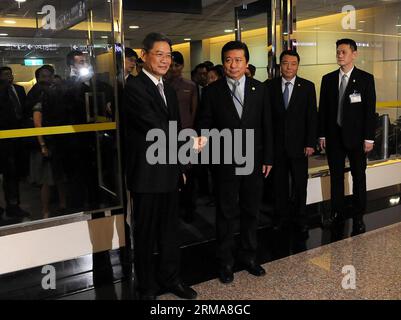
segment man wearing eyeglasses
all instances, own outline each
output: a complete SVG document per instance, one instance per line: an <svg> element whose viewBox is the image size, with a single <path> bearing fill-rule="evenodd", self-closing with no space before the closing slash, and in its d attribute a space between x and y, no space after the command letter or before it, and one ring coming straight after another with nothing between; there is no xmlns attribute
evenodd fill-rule
<svg viewBox="0 0 401 320"><path fill-rule="evenodd" d="M178 101L175 91L164 82L163 78L169 70L172 61L171 56L171 41L163 35L158 33L150 33L144 39L142 52L143 68L139 75L127 82L124 95L124 112L126 123L126 145L127 185L132 194L133 208L132 212L134 247L134 260L139 298L145 300L153 300L162 292L169 292L185 299L195 299L198 293L181 282L179 275L180 260L177 234L179 222L178 217L178 186L181 174L181 170L178 164L150 164L146 158L147 149L154 142L146 141L146 134L153 129L160 129L169 137L169 121L176 121L180 129L180 121ZM153 249L157 244L160 259L156 266L153 257ZM166 146L165 153L170 150Z"/></svg>

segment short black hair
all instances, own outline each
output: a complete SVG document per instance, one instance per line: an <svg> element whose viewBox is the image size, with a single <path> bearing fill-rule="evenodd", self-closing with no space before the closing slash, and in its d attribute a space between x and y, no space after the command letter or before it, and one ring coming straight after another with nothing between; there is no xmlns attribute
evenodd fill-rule
<svg viewBox="0 0 401 320"><path fill-rule="evenodd" d="M209 69L207 65L208 64L202 63L201 63L197 65L196 66L193 71L196 72L197 72L198 69L201 69L206 68L207 71L209 71Z"/></svg>
<svg viewBox="0 0 401 320"><path fill-rule="evenodd" d="M55 74L55 70L53 66L49 65L43 65L42 67L38 68L35 72L35 78L38 79L40 75L41 72L45 70L49 71L50 73L54 75Z"/></svg>
<svg viewBox="0 0 401 320"><path fill-rule="evenodd" d="M357 51L357 45L355 41L351 39L345 38L343 39L337 40L336 44L336 48L343 44L349 45L352 51Z"/></svg>
<svg viewBox="0 0 401 320"><path fill-rule="evenodd" d="M205 61L202 63L206 65L208 70L209 70L214 67L214 63L210 61Z"/></svg>
<svg viewBox="0 0 401 320"><path fill-rule="evenodd" d="M126 47L125 48L124 52L125 54L125 58L136 57L134 58L138 59L138 55L137 54L132 48Z"/></svg>
<svg viewBox="0 0 401 320"><path fill-rule="evenodd" d="M210 68L209 72L210 71L214 71L217 74L219 78L223 78L224 76L224 67L221 65L215 65L214 67Z"/></svg>
<svg viewBox="0 0 401 320"><path fill-rule="evenodd" d="M66 60L67 66L73 66L75 61L74 60L75 57L78 56L82 56L85 54L81 51L77 50L71 50L67 55Z"/></svg>
<svg viewBox="0 0 401 320"><path fill-rule="evenodd" d="M2 67L0 69L0 74L1 74L5 71L10 71L12 74L12 69L10 67L6 66Z"/></svg>
<svg viewBox="0 0 401 320"><path fill-rule="evenodd" d="M298 53L296 51L292 50L286 50L282 52L280 56L280 65L282 61L284 57L284 56L289 55L289 56L293 56L297 57L298 63L300 63L300 57Z"/></svg>
<svg viewBox="0 0 401 320"><path fill-rule="evenodd" d="M184 59L183 55L179 52L177 51L173 51L172 54L172 58L175 63L179 65L183 65L184 63Z"/></svg>
<svg viewBox="0 0 401 320"><path fill-rule="evenodd" d="M248 68L253 78L254 75L255 77L256 71L256 67L254 65L250 64L248 64Z"/></svg>
<svg viewBox="0 0 401 320"><path fill-rule="evenodd" d="M244 50L245 57L247 63L249 60L250 55L249 54L249 50L246 44L240 41L230 41L223 46L221 54L222 63L224 64L225 54L227 52L233 50Z"/></svg>
<svg viewBox="0 0 401 320"><path fill-rule="evenodd" d="M167 42L169 45L171 49L172 45L172 41L166 36L164 34L158 33L152 32L154 33L149 33L145 38L142 43L143 45L143 50L146 52L150 51L154 46L154 43L157 42Z"/></svg>

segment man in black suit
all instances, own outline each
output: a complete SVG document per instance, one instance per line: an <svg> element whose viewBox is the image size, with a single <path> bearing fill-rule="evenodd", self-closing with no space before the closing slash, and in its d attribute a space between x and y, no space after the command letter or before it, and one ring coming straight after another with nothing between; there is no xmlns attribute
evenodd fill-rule
<svg viewBox="0 0 401 320"><path fill-rule="evenodd" d="M236 170L239 166L233 158L233 164L223 164L212 166L216 184L217 218L217 255L219 262L219 278L221 282L228 283L233 281L233 271L234 259L233 255L234 243L234 221L240 214L241 248L239 258L244 265L247 271L256 276L261 276L265 274L265 270L256 262L257 236L257 226L259 210L262 195L263 177L268 175L272 166L272 152L271 111L268 102L267 91L264 85L258 81L245 76L246 69L249 61L249 52L246 44L238 41L230 41L222 48L222 62L227 76L211 84L205 92L203 97L197 125L198 130L205 129L216 129L220 131L226 129L232 132L236 129L242 133L242 142L234 140L234 148L242 143L244 145L246 129L254 130L254 140L252 145L254 164L252 172L248 175L236 175ZM224 153L222 149L219 158L223 159ZM227 148L226 144L223 149Z"/></svg>
<svg viewBox="0 0 401 320"><path fill-rule="evenodd" d="M274 168L273 172L275 197L275 217L279 225L288 222L291 215L289 203L290 194L294 202L295 212L301 232L307 232L307 221L306 206L308 171L308 157L312 155L316 144L317 116L316 95L314 83L297 76L300 58L296 51L286 50L280 56L280 66L282 76L274 79L268 83L269 95L271 99L272 110L274 145ZM290 192L290 179L291 181L291 193Z"/></svg>
<svg viewBox="0 0 401 320"><path fill-rule="evenodd" d="M169 121L177 122L180 129L179 105L175 91L163 82L163 78L169 69L171 62L171 41L163 35L158 33L152 33L147 35L143 42L142 57L144 67L139 75L127 82L124 95L124 112L126 124L126 155L127 185L132 194L133 208L132 218L133 224L134 252L134 265L136 270L138 290L141 299L155 299L160 289L174 294L182 298L193 299L197 296L196 292L181 282L179 275L180 256L177 235L179 222L178 217L178 188L182 169L178 164L150 164L146 157L147 150L152 143L146 140L147 133L153 129L160 129L169 137ZM160 259L157 268L153 259L153 250L157 243ZM165 153L172 152L166 146Z"/></svg>
<svg viewBox="0 0 401 320"><path fill-rule="evenodd" d="M344 213L344 177L345 157L348 157L353 179L353 227L352 236L365 232L365 225L362 218L366 208L366 173L367 159L366 154L374 148L375 128L375 110L376 100L374 76L355 67L354 62L357 57L357 46L354 40L348 39L337 40L337 61L340 69L325 75L322 80L320 96L319 115L319 134L321 148L326 150L330 170L331 182L331 195L332 213L329 223L337 222Z"/></svg>
<svg viewBox="0 0 401 320"><path fill-rule="evenodd" d="M0 156L2 159L3 183L3 187L6 204L6 212L7 216L21 218L29 216L29 213L21 209L19 205L20 201L19 182L20 178L28 173L28 160L29 153L26 155L26 148L22 139L16 139L3 139L0 143ZM24 128L28 114L25 105L26 95L23 87L15 84L12 69L8 67L0 67L0 77L2 96L0 107L0 130L8 130Z"/></svg>

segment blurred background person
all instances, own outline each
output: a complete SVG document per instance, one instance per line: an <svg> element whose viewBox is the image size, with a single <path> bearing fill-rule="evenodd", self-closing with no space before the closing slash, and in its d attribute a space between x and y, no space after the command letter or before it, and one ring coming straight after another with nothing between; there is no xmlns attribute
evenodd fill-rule
<svg viewBox="0 0 401 320"><path fill-rule="evenodd" d="M0 156L2 164L3 180L3 187L6 206L6 213L8 217L17 218L30 217L29 213L21 209L20 204L20 192L19 187L20 179L28 174L29 163L24 144L24 140L20 138L13 138L9 139L1 139L0 144ZM14 78L12 69L6 66L0 68L0 89L1 93L0 114L0 130L20 129L25 127L26 123L27 113L25 108L26 96L24 88L18 85L14 84Z"/></svg>
<svg viewBox="0 0 401 320"><path fill-rule="evenodd" d="M216 65L209 70L207 74L207 85L209 85L214 82L224 77L224 69L222 65Z"/></svg>

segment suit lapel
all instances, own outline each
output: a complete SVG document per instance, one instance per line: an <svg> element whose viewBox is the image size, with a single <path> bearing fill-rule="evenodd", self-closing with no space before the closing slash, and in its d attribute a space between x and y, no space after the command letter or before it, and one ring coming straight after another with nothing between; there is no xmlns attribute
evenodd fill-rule
<svg viewBox="0 0 401 320"><path fill-rule="evenodd" d="M161 110L168 115L169 114L168 109L165 104L157 88L153 82L145 73L141 72L138 76L140 76L145 85L145 87L148 93L152 96L157 97L156 99ZM165 92L166 99L168 102L167 97Z"/></svg>
<svg viewBox="0 0 401 320"><path fill-rule="evenodd" d="M255 89L251 84L251 80L247 77L245 83L244 101L243 108L242 118L240 119L244 120L249 113L252 105L252 99L253 93ZM252 89L253 87L253 91Z"/></svg>
<svg viewBox="0 0 401 320"><path fill-rule="evenodd" d="M222 88L222 92L225 93L221 96L224 100L223 105L226 105L229 110L230 110L239 121L241 120L239 116L236 108L233 101L231 93L231 88L229 88L226 77L221 80Z"/></svg>
<svg viewBox="0 0 401 320"><path fill-rule="evenodd" d="M356 67L355 66L350 76L350 78L348 82L346 90L345 90L343 103L350 100L346 100L348 96L354 93L355 87L356 82L357 84L358 76L358 71Z"/></svg>
<svg viewBox="0 0 401 320"><path fill-rule="evenodd" d="M280 78L275 79L274 86L274 90L275 90L280 103L278 107L280 112L284 112L286 111L285 108L284 100L282 88L282 77L278 77Z"/></svg>
<svg viewBox="0 0 401 320"><path fill-rule="evenodd" d="M296 103L295 103L299 95L300 90L301 88L301 84L299 80L299 77L297 76L295 81L294 84L293 90L290 99L289 104L287 108L287 111L293 108L293 104L295 107Z"/></svg>

